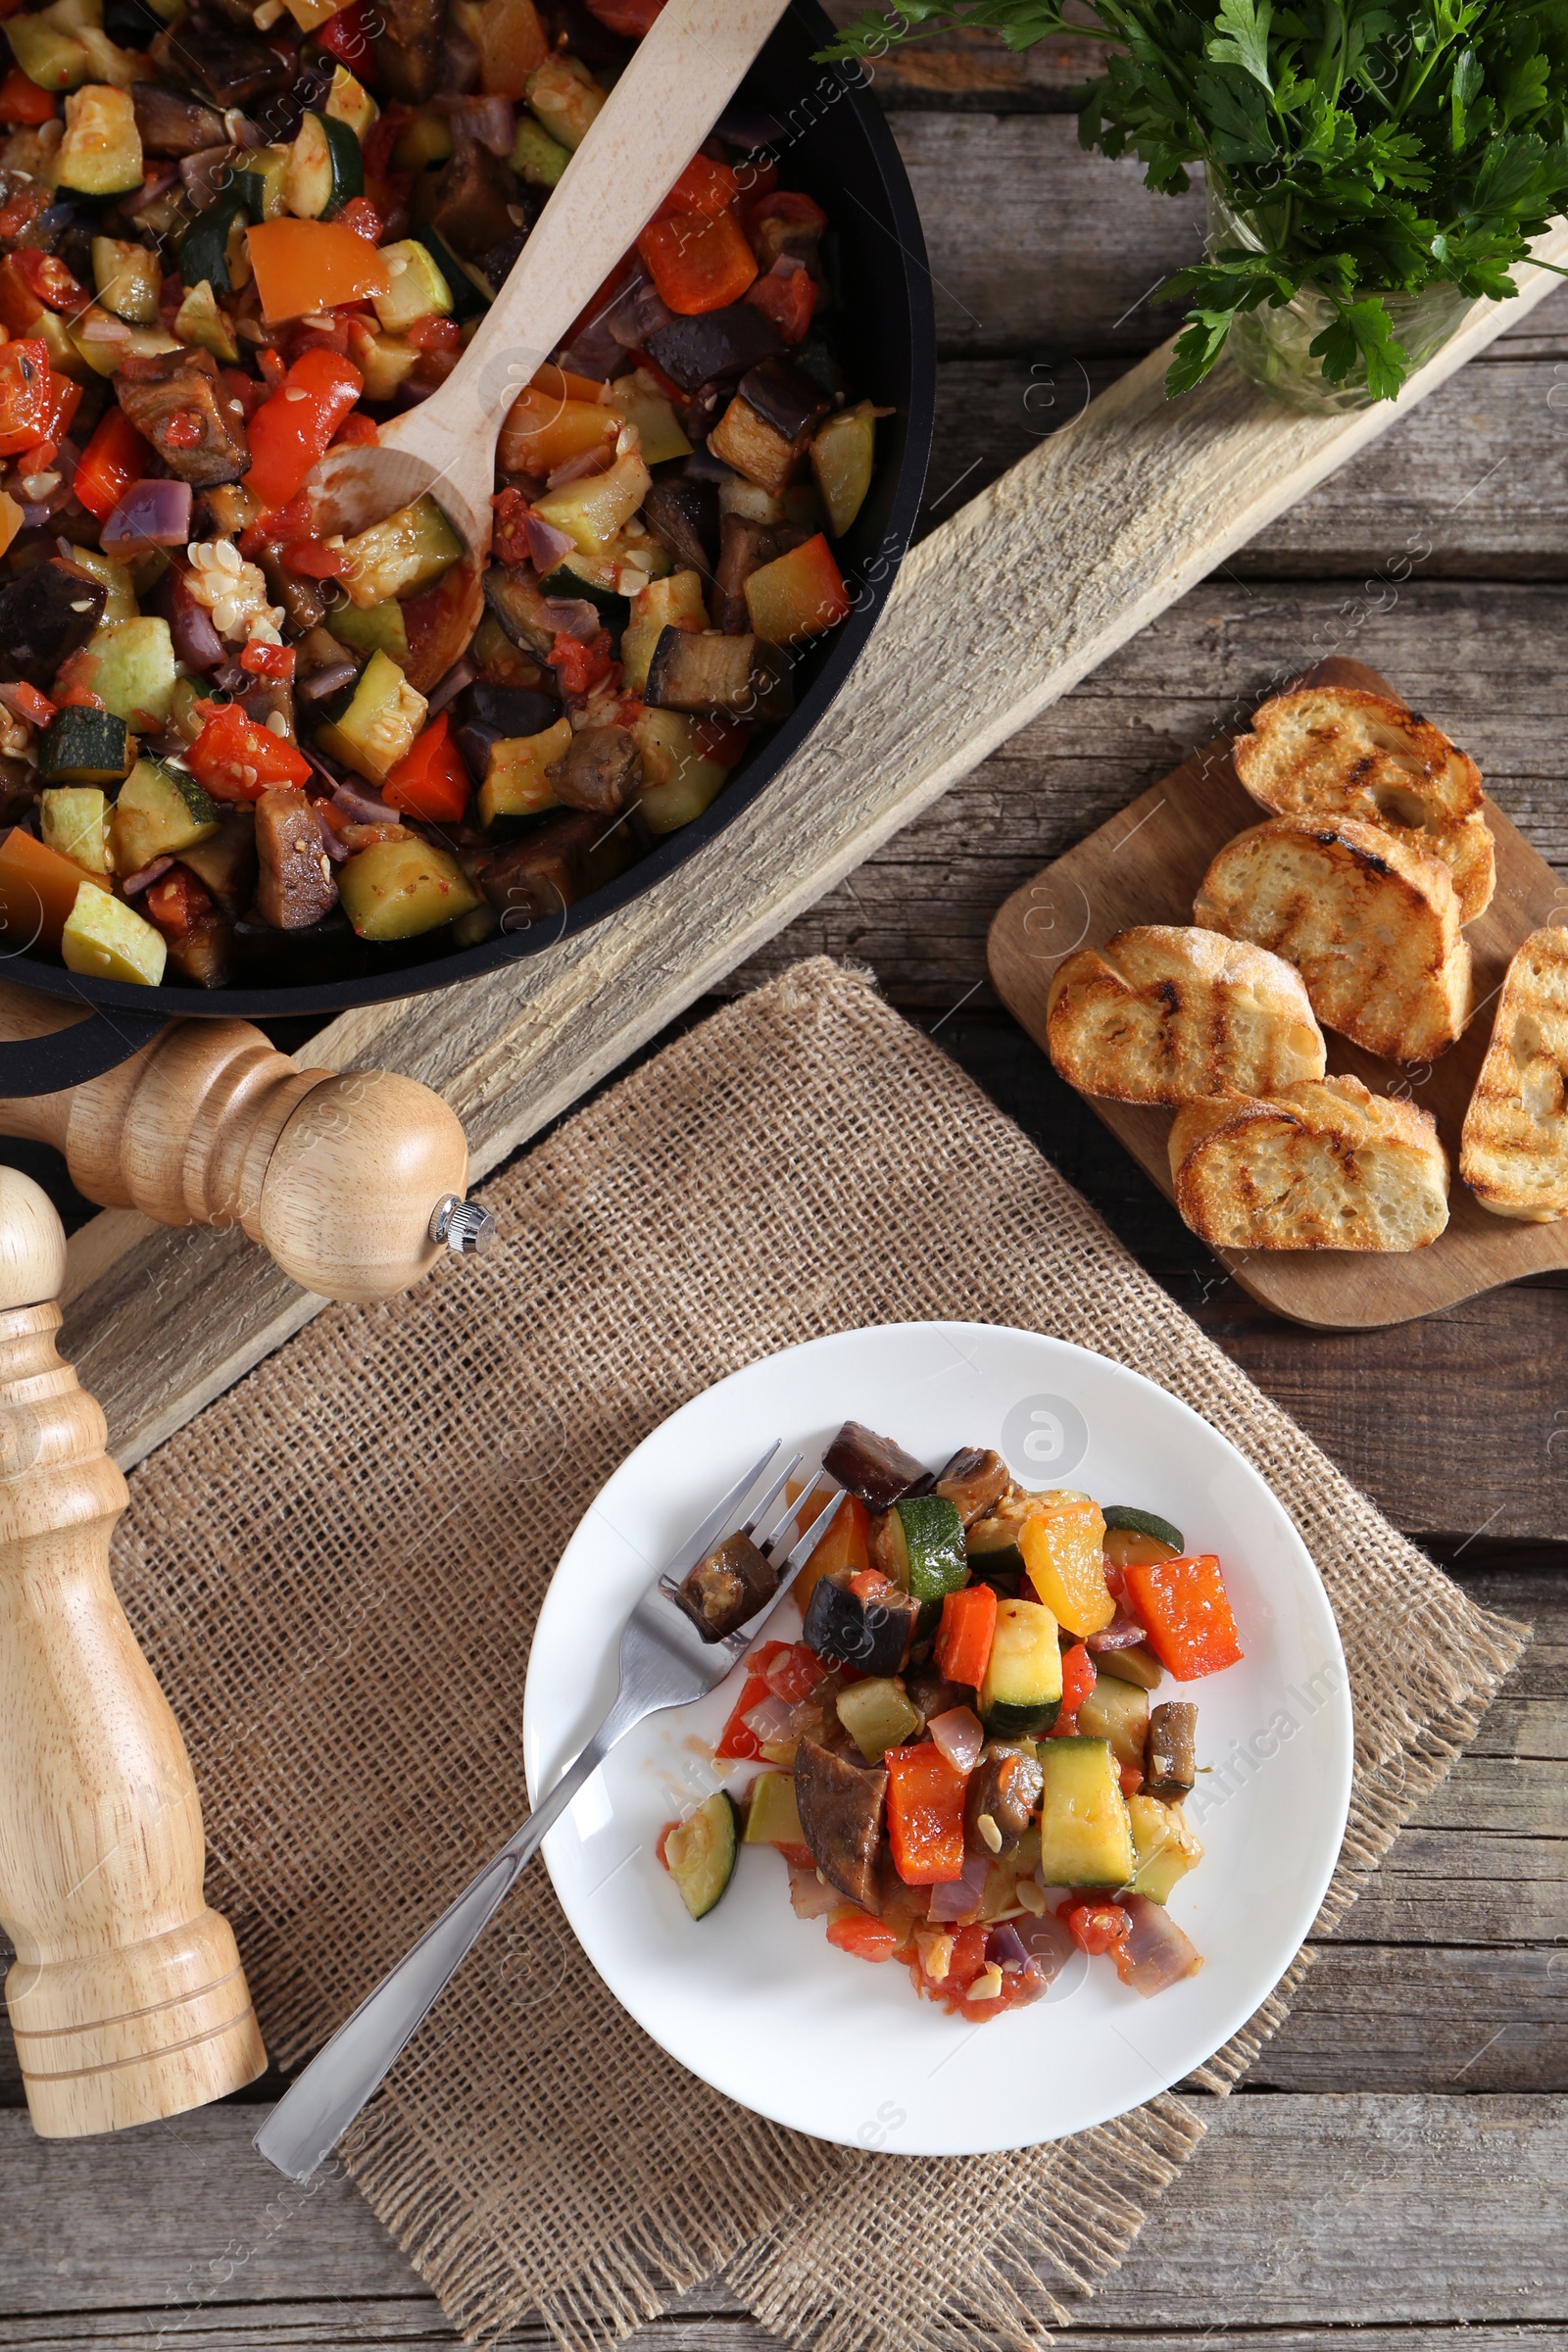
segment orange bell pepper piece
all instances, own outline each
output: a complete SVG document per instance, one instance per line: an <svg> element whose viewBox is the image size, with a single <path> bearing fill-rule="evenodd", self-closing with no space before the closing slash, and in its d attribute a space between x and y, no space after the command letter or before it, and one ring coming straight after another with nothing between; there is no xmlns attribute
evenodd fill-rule
<svg viewBox="0 0 1568 2352"><path fill-rule="evenodd" d="M431 823L459 823L467 805L471 789L467 771L451 736L449 714L443 710L419 735L402 760L393 766L381 787L382 797L391 807Z"/></svg>
<svg viewBox="0 0 1568 2352"><path fill-rule="evenodd" d="M364 376L350 360L320 348L308 351L291 365L278 387L257 408L248 427L252 461L245 485L267 513L282 508L301 491L309 475L364 391Z"/></svg>
<svg viewBox="0 0 1568 2352"><path fill-rule="evenodd" d="M793 1592L804 1616L815 1586L822 1576L854 1575L865 1571L868 1565L869 1512L860 1497L847 1494L798 1577ZM799 1515L798 1525L808 1525L813 1514L808 1506Z"/></svg>
<svg viewBox="0 0 1568 2352"><path fill-rule="evenodd" d="M824 534L818 533L795 550L755 571L745 583L746 604L754 631L768 644L781 645L802 642L834 626L851 612L854 605Z"/></svg>
<svg viewBox="0 0 1568 2352"><path fill-rule="evenodd" d="M653 277L660 296L673 313L690 316L723 308L739 300L758 276L758 262L734 213L727 211L712 219L687 214L652 221L637 238L637 250Z"/></svg>
<svg viewBox="0 0 1568 2352"><path fill-rule="evenodd" d="M1148 1564L1129 1564L1123 1572L1129 1602L1148 1631L1150 1642L1159 1660L1177 1681L1192 1681L1239 1662L1244 1655L1216 1555L1195 1555L1170 1558Z"/></svg>
<svg viewBox="0 0 1568 2352"><path fill-rule="evenodd" d="M14 63L0 81L0 123L34 126L55 117L57 103L55 95L34 84Z"/></svg>
<svg viewBox="0 0 1568 2352"><path fill-rule="evenodd" d="M737 175L731 168L700 152L687 164L654 217L657 221L686 216L707 219L716 218L737 201L741 191Z"/></svg>
<svg viewBox="0 0 1568 2352"><path fill-rule="evenodd" d="M894 1863L902 1879L910 1886L950 1883L963 1875L965 1779L931 1740L912 1745L889 1749L883 1758L888 1774L888 1828Z"/></svg>
<svg viewBox="0 0 1568 2352"><path fill-rule="evenodd" d="M391 281L378 250L339 221L280 218L249 226L246 240L266 321L273 323L387 293Z"/></svg>
<svg viewBox="0 0 1568 2352"><path fill-rule="evenodd" d="M985 1584L974 1584L944 1595L936 1645L936 1659L945 1677L951 1682L977 1690L983 1681L994 1639L999 1601L994 1588Z"/></svg>
<svg viewBox="0 0 1568 2352"><path fill-rule="evenodd" d="M44 845L18 825L0 843L0 937L9 956L36 945L58 954L64 926L83 881L109 890L108 879L90 873L72 859Z"/></svg>

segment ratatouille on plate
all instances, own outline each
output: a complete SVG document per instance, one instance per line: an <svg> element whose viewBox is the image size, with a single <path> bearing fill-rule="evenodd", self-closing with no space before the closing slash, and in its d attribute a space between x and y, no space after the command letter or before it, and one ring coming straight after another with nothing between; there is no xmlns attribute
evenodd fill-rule
<svg viewBox="0 0 1568 2352"><path fill-rule="evenodd" d="M661 0L59 0L3 16L11 62L0 77L0 900L9 945L119 981L311 983L463 947L556 915L710 805L755 737L789 711L793 660L853 609L835 552L871 485L878 410L850 396L823 326L834 307L828 217L808 195L782 186L761 124L734 115L697 157L501 430L492 548L481 581L432 497L350 537L324 526L307 489L322 454L429 395L453 368Z"/></svg>
<svg viewBox="0 0 1568 2352"><path fill-rule="evenodd" d="M804 1615L800 1640L762 1642L745 1661L745 1683L713 1750L721 1772L754 1761L762 1767L739 1795L722 1787L660 1835L659 1855L691 1915L702 1918L728 1887L743 1846L770 1846L784 1856L796 1915L825 1919L828 1941L862 1960L906 1962L917 1992L976 2022L1040 1999L1075 1947L1113 1963L1123 1983L1150 1996L1197 1971L1201 1958L1165 1904L1203 1850L1182 1808L1198 1773L1196 1704L1161 1691L1226 1669L1244 1656L1217 1556L1189 1549L1179 1529L1146 1507L1103 1506L1079 1491L1025 1492L997 1451L963 1446L936 1473L887 1440L850 1421L823 1456L823 1471L848 1492L794 1590ZM710 1640L746 1621L768 1595L774 1571L729 1541L685 1579L682 1601Z"/></svg>

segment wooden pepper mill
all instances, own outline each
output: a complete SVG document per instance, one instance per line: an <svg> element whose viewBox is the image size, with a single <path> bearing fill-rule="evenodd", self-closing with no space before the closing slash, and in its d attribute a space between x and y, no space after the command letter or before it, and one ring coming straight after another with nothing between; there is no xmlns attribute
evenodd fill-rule
<svg viewBox="0 0 1568 2352"><path fill-rule="evenodd" d="M0 1099L0 1132L49 1142L63 1152L76 1190L103 1207L130 1208L171 1226L240 1226L308 1291L336 1300L374 1299L409 1288L449 1249L466 1253L486 1248L493 1228L488 1210L465 1199L468 1170L466 1137L455 1112L431 1090L394 1073L300 1070L248 1022L206 1018L172 1022L138 1053L97 1077L58 1093ZM59 1032L61 1007L54 1000L8 983L0 986L0 1042L30 1040Z"/></svg>
<svg viewBox="0 0 1568 2352"><path fill-rule="evenodd" d="M121 1473L105 1453L105 1416L54 1348L65 1261L64 1230L46 1195L24 1174L0 1167L0 1920L18 1954L4 1985L31 2119L40 2135L74 2136L119 2129L198 2106L240 2087L265 2070L266 2055L230 1926L203 1900L204 1847L199 1798L179 1730L116 1596L108 1571L109 1539L128 1496Z"/></svg>

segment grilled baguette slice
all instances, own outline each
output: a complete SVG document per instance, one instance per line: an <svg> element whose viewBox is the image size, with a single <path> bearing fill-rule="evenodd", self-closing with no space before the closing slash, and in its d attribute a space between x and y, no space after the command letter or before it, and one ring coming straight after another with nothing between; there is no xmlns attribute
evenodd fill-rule
<svg viewBox="0 0 1568 2352"><path fill-rule="evenodd" d="M1298 689L1266 701L1253 714L1251 732L1239 738L1232 751L1236 770L1248 792L1265 808L1281 814L1320 811L1358 817L1401 833L1450 866L1459 900L1461 923L1473 921L1490 903L1495 887L1494 844L1483 811L1482 778L1475 762L1435 726L1394 699L1346 686Z"/></svg>
<svg viewBox="0 0 1568 2352"><path fill-rule="evenodd" d="M1071 1084L1086 1094L1130 1102L1172 1104L1226 1092L1261 1094L1325 1072L1325 1045L1299 973L1282 958L1249 943L1188 926L1152 925L1125 929L1097 950L1082 950L1062 963L1052 983L1048 1004L1048 1046L1054 1068Z"/></svg>
<svg viewBox="0 0 1568 2352"><path fill-rule="evenodd" d="M1168 1143L1178 1209L1189 1227L1211 1246L1248 1250L1323 1250L1402 1251L1428 1247L1447 1225L1448 1167L1432 1116L1408 1102L1374 1096L1354 1077L1337 1076L1285 1089L1270 1099L1228 1098L1192 1103L1177 1113Z"/></svg>
<svg viewBox="0 0 1568 2352"><path fill-rule="evenodd" d="M1374 1054L1409 1061L1430 1059L1453 1044L1468 1017L1473 1000L1470 951L1460 932L1458 904L1449 868L1400 835L1358 819L1301 815L1276 818L1234 837L1211 861L1195 903L1196 923L1267 948L1298 966L1317 1019Z"/></svg>
<svg viewBox="0 0 1568 2352"><path fill-rule="evenodd" d="M1515 954L1499 995L1493 1034L1462 1127L1460 1173L1482 1205L1495 1214L1533 1222L1555 1221L1568 1212L1568 929L1549 927L1534 932Z"/></svg>

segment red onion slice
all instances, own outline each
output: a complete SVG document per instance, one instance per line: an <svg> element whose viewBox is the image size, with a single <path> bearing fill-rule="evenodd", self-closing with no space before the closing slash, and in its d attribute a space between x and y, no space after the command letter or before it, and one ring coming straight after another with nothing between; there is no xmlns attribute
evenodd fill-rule
<svg viewBox="0 0 1568 2352"><path fill-rule="evenodd" d="M771 1693L747 1712L742 1721L761 1744L768 1745L781 1743L799 1736L810 1723L820 1721L820 1708L808 1702L789 1702Z"/></svg>
<svg viewBox="0 0 1568 2352"><path fill-rule="evenodd" d="M298 681L296 688L296 700L310 705L328 700L342 688L354 682L358 675L358 667L350 659L324 667Z"/></svg>
<svg viewBox="0 0 1568 2352"><path fill-rule="evenodd" d="M949 1923L966 1920L977 1910L983 1896L989 1865L989 1856L981 1854L966 1855L962 1874L958 1879L933 1887L927 1916L932 1923Z"/></svg>
<svg viewBox="0 0 1568 2352"><path fill-rule="evenodd" d="M1011 1923L1004 1922L993 1927L988 1933L986 1948L987 1961L1001 1967L1024 1966L1030 1957L1024 1943Z"/></svg>
<svg viewBox="0 0 1568 2352"><path fill-rule="evenodd" d="M529 509L525 517L525 528L531 560L539 575L545 576L552 572L573 549L575 543L569 534L544 520Z"/></svg>
<svg viewBox="0 0 1568 2352"><path fill-rule="evenodd" d="M558 634L565 635L583 643L591 643L601 624L601 618L597 607L587 599L547 598L542 600L544 612Z"/></svg>
<svg viewBox="0 0 1568 2352"><path fill-rule="evenodd" d="M823 1884L814 1869L807 1870L790 1865L790 1904L797 1917L806 1920L820 1919L844 1907L846 1898L835 1889Z"/></svg>
<svg viewBox="0 0 1568 2352"><path fill-rule="evenodd" d="M454 138L466 133L500 159L509 159L515 141L515 113L513 101L503 96L474 94L463 97L452 103L449 116Z"/></svg>
<svg viewBox="0 0 1568 2352"><path fill-rule="evenodd" d="M138 895L171 868L175 861L169 856L162 856L153 859L149 864L123 879L121 883L122 892L127 898Z"/></svg>
<svg viewBox="0 0 1568 2352"><path fill-rule="evenodd" d="M971 1708L963 1705L949 1710L931 1720L928 1727L932 1739L943 1754L959 1772L967 1775L978 1761L984 1740L983 1727Z"/></svg>
<svg viewBox="0 0 1568 2352"><path fill-rule="evenodd" d="M402 824L402 819L398 811L376 798L355 781L347 779L337 784L332 796L333 804L351 822L358 824Z"/></svg>
<svg viewBox="0 0 1568 2352"><path fill-rule="evenodd" d="M173 186L180 176L178 166L172 163L151 167L145 174L141 188L120 199L121 209L128 216L133 216L154 203Z"/></svg>
<svg viewBox="0 0 1568 2352"><path fill-rule="evenodd" d="M598 449L582 452L554 468L547 478L547 489L553 491L569 483L607 472L614 462L613 446L608 441Z"/></svg>
<svg viewBox="0 0 1568 2352"><path fill-rule="evenodd" d="M330 860L335 863L344 863L350 854L324 813L321 804L313 800L312 805L317 820L324 851Z"/></svg>
<svg viewBox="0 0 1568 2352"><path fill-rule="evenodd" d="M1087 1638L1087 1645L1091 1653L1120 1650L1143 1644L1148 1639L1146 1627L1120 1602L1114 1617L1106 1627Z"/></svg>
<svg viewBox="0 0 1568 2352"><path fill-rule="evenodd" d="M156 548L184 546L190 538L193 496L190 482L165 478L146 478L134 483L124 492L103 525L101 542L104 553L117 556L133 554Z"/></svg>
<svg viewBox="0 0 1568 2352"><path fill-rule="evenodd" d="M1200 1969L1203 1959L1185 1933L1169 1915L1164 1906L1140 1893L1124 1893L1116 1899L1129 1917L1129 1933L1116 1964L1122 1981L1145 1997L1151 1997Z"/></svg>
<svg viewBox="0 0 1568 2352"><path fill-rule="evenodd" d="M473 663L466 657L453 665L432 689L426 703L426 718L433 718L475 679L477 672Z"/></svg>

